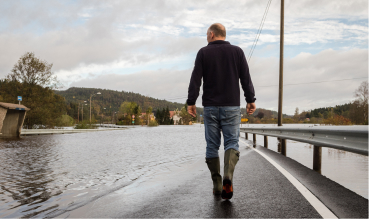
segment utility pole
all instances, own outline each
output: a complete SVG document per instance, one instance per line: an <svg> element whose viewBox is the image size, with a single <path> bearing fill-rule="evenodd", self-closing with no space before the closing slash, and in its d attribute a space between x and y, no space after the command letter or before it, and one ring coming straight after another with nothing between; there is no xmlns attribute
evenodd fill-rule
<svg viewBox="0 0 369 219"><path fill-rule="evenodd" d="M78 124L79 122L79 113L80 103L78 103Z"/></svg>
<svg viewBox="0 0 369 219"><path fill-rule="evenodd" d="M283 105L283 67L284 47L284 0L281 0L281 8L280 29L280 54L279 75L279 90L278 111L278 126L282 126L283 115L282 111ZM280 139L279 137L279 145L278 150L282 155L286 155L286 139Z"/></svg>
<svg viewBox="0 0 369 219"><path fill-rule="evenodd" d="M90 97L90 125L91 123L91 104L92 96L96 95L96 94L100 95L102 93L99 92L95 94L91 94Z"/></svg>
<svg viewBox="0 0 369 219"><path fill-rule="evenodd" d="M281 0L281 7L280 34L280 54L279 73L279 91L278 110L278 126L282 126L282 113L283 93L283 56L284 50L283 52L284 46L284 0Z"/></svg>

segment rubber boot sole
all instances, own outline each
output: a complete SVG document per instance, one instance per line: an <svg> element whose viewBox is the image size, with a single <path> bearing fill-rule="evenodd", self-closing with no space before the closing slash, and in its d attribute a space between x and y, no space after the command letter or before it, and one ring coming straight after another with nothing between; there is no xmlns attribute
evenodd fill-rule
<svg viewBox="0 0 369 219"><path fill-rule="evenodd" d="M227 179L224 179L223 181L223 185L222 196L221 194L223 200L224 199L231 199L233 195L233 188L231 180Z"/></svg>
<svg viewBox="0 0 369 219"><path fill-rule="evenodd" d="M213 195L218 196L220 196L222 193L222 191L217 191L213 190Z"/></svg>

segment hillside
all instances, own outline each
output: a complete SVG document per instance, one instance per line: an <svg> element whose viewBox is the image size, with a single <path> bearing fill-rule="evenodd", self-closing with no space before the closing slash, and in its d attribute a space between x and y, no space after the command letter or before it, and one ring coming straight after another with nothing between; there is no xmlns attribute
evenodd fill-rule
<svg viewBox="0 0 369 219"><path fill-rule="evenodd" d="M168 106L169 110L181 109L184 105L184 103L171 102L150 97L147 97L138 93L93 88L81 88L73 87L66 90L54 92L62 96L66 99L67 105L67 114L73 116L71 117L77 118L78 104L84 102L82 101L87 101L83 111L84 111L85 116L89 116L89 99L91 94L101 93L101 95L94 95L92 99L92 114L95 115L101 112L106 115L111 115L119 110L120 105L125 101L131 102L135 102L141 106L143 112L150 106L152 107L154 112L158 109L162 109ZM271 117L276 118L278 112L264 109L261 109L265 113L271 115ZM203 114L203 108L197 107L197 114ZM241 113L246 116L246 109L241 107ZM257 115L260 109L257 108L253 116ZM107 108L104 110L102 109Z"/></svg>
<svg viewBox="0 0 369 219"><path fill-rule="evenodd" d="M109 90L105 89L89 88L81 88L73 87L66 90L54 92L62 96L66 99L67 105L67 114L77 119L78 113L78 104L87 101L83 111L85 115L89 115L89 103L90 95L100 92L102 95L94 95L92 99L92 114L96 115L96 114L101 112L106 115L111 115L119 110L120 105L125 101L131 102L135 102L141 107L143 113L150 106L152 107L154 112L158 109L162 109L167 107L171 110L180 109L184 106L184 103L171 102L164 100L160 100L155 98L149 97L136 93L130 92ZM198 108L199 113L202 113L203 109Z"/></svg>

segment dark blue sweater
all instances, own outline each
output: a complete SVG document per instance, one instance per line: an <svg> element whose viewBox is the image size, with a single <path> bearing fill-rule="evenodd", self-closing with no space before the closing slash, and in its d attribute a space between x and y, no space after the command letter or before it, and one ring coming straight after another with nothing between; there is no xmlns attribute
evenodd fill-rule
<svg viewBox="0 0 369 219"><path fill-rule="evenodd" d="M242 86L247 103L252 103L256 100L254 88L251 79L247 62L244 53L242 49L227 42L228 41L219 40L211 42L206 46L200 49L197 55L189 86L187 104L190 105L195 105L197 98L198 98L201 84L201 80L203 77L203 95L202 100L203 106L240 106L240 95L239 80Z"/></svg>

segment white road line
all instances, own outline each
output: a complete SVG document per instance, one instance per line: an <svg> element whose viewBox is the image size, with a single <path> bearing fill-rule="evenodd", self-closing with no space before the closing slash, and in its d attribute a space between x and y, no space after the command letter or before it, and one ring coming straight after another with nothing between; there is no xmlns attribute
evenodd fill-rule
<svg viewBox="0 0 369 219"><path fill-rule="evenodd" d="M281 172L297 189L307 200L317 211L323 218L337 218L337 216L332 213L319 199L315 196L303 185L294 177L291 174L278 164L269 157L260 151L255 149L251 147L247 143L240 139L242 143L246 144L248 146L256 152L260 154L262 156Z"/></svg>

